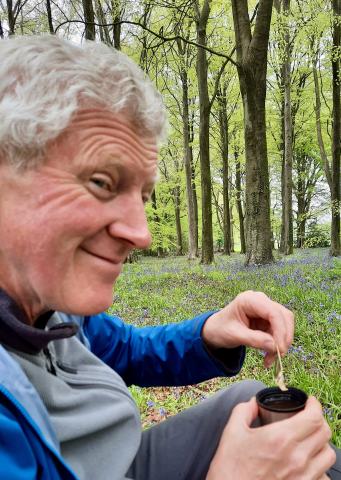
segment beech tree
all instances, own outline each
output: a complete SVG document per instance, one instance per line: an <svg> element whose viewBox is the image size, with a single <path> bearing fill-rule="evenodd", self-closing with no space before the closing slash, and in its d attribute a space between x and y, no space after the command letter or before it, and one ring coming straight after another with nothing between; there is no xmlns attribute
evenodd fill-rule
<svg viewBox="0 0 341 480"><path fill-rule="evenodd" d="M258 6L254 29L252 34L247 0L232 0L232 8L236 42L237 66L244 111L244 128L246 163L246 264L261 264L268 263L273 261L271 238L270 208L269 179L266 134L265 107L266 89L267 56L273 0L260 0Z"/></svg>

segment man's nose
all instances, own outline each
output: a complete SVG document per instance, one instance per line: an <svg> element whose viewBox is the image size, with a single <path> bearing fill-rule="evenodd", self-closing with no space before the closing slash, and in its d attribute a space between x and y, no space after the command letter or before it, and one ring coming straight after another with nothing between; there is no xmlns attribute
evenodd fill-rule
<svg viewBox="0 0 341 480"><path fill-rule="evenodd" d="M145 206L141 198L137 199L132 197L126 199L126 201L122 202L120 210L116 218L109 226L109 232L112 237L119 238L132 244L134 248L142 249L146 249L150 247L152 241L151 234L148 227L145 209Z"/></svg>

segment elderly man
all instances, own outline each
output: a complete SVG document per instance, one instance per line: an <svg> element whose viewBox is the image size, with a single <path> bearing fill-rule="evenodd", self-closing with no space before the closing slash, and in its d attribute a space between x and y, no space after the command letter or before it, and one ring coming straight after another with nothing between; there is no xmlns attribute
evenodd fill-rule
<svg viewBox="0 0 341 480"><path fill-rule="evenodd" d="M1 191L0 216L0 477L5 480L61 479L108 480L138 479L161 480L190 479L266 479L307 480L322 479L335 461L335 453L328 443L330 431L324 420L317 400L310 398L303 412L279 423L256 428L258 410L253 396L263 386L256 382L243 382L142 433L137 409L126 385L177 385L199 382L212 377L235 375L241 368L247 346L266 350L265 365L269 367L275 358L275 341L284 355L293 337L293 318L290 312L261 293L249 292L240 295L220 312L205 314L176 325L137 329L103 312L112 304L112 288L127 255L135 248L148 248L151 240L145 218L144 205L151 195L157 172L157 146L164 133L165 116L161 98L136 65L125 56L105 46L88 43L81 47L53 36L16 38L0 41L0 177ZM328 474L339 479L336 465Z"/></svg>

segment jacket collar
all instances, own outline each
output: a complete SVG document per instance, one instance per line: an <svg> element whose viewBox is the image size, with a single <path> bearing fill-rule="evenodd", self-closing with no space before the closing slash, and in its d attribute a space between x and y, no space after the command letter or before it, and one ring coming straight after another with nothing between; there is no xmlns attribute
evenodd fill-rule
<svg viewBox="0 0 341 480"><path fill-rule="evenodd" d="M48 321L54 312L50 311L40 316L36 321L34 326L29 325L27 317L24 312L5 291L0 289L0 343L8 346L18 351L30 354L35 354L46 348L50 341L68 338L76 334L78 330L78 325L71 323L60 323L48 329L45 329Z"/></svg>

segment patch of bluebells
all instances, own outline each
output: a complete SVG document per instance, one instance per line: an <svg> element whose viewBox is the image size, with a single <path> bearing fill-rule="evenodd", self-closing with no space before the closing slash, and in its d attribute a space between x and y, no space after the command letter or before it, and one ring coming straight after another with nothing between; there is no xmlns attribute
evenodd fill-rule
<svg viewBox="0 0 341 480"><path fill-rule="evenodd" d="M328 407L323 407L323 412L326 417L331 421L335 420L334 419L334 413L332 408Z"/></svg>
<svg viewBox="0 0 341 480"><path fill-rule="evenodd" d="M281 274L275 273L273 276L274 280L278 281L282 287L288 286L287 285L289 281L289 275L287 274Z"/></svg>
<svg viewBox="0 0 341 480"><path fill-rule="evenodd" d="M308 353L306 353L301 345L297 346L299 347L292 346L289 348L288 353L290 354L294 354L304 363L314 358L314 354L312 352Z"/></svg>
<svg viewBox="0 0 341 480"><path fill-rule="evenodd" d="M319 289L323 291L327 291L331 289L331 285L325 282L325 281L321 281L319 285Z"/></svg>
<svg viewBox="0 0 341 480"><path fill-rule="evenodd" d="M332 311L327 317L327 322L331 324L335 322L336 321L341 321L341 315L334 311Z"/></svg>

